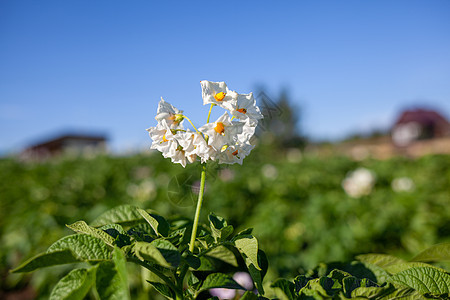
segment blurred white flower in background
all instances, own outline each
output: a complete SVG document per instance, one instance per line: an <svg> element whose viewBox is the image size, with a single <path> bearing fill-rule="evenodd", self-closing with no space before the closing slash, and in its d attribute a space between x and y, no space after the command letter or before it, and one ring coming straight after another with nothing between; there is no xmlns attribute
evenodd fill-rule
<svg viewBox="0 0 450 300"><path fill-rule="evenodd" d="M236 293L241 295L245 292L242 290L238 290L222 288L215 288L209 290L209 293L213 296L217 297L224 300L227 299L233 299L236 297ZM233 276L233 278L236 282L247 290L252 290L253 288L253 281L250 275L246 272L236 272Z"/></svg>
<svg viewBox="0 0 450 300"><path fill-rule="evenodd" d="M392 180L391 185L392 189L396 192L409 192L414 190L415 189L415 185L412 179L408 177L400 177Z"/></svg>
<svg viewBox="0 0 450 300"><path fill-rule="evenodd" d="M288 148L286 152L286 157L289 163L297 163L301 162L302 158L302 153L300 149L296 148Z"/></svg>
<svg viewBox="0 0 450 300"><path fill-rule="evenodd" d="M264 177L265 177L268 179L276 179L278 175L278 171L276 167L271 164L266 164L262 167L261 171Z"/></svg>
<svg viewBox="0 0 450 300"><path fill-rule="evenodd" d="M350 172L342 182L342 186L345 191L349 196L354 198L358 198L362 196L370 194L375 183L375 175L372 171L365 168L359 168L351 172Z"/></svg>
<svg viewBox="0 0 450 300"><path fill-rule="evenodd" d="M224 182L228 182L233 180L235 176L234 171L233 171L229 169L223 169L219 171L219 178Z"/></svg>
<svg viewBox="0 0 450 300"><path fill-rule="evenodd" d="M126 190L128 195L140 202L148 201L152 200L156 197L157 189L156 185L154 181L150 179L146 179L141 182L142 183L137 184L131 183L128 185Z"/></svg>

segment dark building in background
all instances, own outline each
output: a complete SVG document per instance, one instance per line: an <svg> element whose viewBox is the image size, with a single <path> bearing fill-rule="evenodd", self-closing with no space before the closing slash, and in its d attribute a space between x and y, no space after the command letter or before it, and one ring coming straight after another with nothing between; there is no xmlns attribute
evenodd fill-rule
<svg viewBox="0 0 450 300"><path fill-rule="evenodd" d="M450 136L450 124L444 116L437 112L432 110L418 109L413 110L407 110L401 113L394 125L391 131L392 140L395 146L402 147L407 146L416 141L429 139L440 138Z"/></svg>
<svg viewBox="0 0 450 300"><path fill-rule="evenodd" d="M77 155L103 153L106 152L106 144L107 138L102 135L71 134L70 134L65 134L33 145L25 149L20 156L24 159L40 160L62 155L65 154L73 154Z"/></svg>

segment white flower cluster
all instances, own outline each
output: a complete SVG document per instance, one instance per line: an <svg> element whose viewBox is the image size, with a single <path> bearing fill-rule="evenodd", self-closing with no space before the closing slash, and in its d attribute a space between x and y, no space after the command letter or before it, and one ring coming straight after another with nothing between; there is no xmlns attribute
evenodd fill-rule
<svg viewBox="0 0 450 300"><path fill-rule="evenodd" d="M229 89L224 82L212 82L204 80L201 84L203 101L204 105L216 105L227 110L215 122L206 124L194 131L184 128L183 123L185 119L190 120L179 110L161 98L155 118L158 122L157 126L147 129L153 141L151 148L160 151L166 158L170 157L173 163L179 163L184 167L188 163L193 163L199 158L202 163L212 160L227 164L242 163L243 159L247 156L254 147L250 142L250 138L254 135L258 120L263 118L252 93L246 94L239 94Z"/></svg>
<svg viewBox="0 0 450 300"><path fill-rule="evenodd" d="M365 195L369 195L371 192L376 180L375 175L372 171L365 168L358 168L348 174L346 178L342 182L342 186L347 194L351 197L358 198Z"/></svg>

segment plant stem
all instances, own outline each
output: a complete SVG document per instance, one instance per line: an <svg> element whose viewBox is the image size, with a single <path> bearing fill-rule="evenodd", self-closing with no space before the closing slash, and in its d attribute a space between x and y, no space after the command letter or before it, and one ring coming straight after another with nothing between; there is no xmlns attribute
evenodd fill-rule
<svg viewBox="0 0 450 300"><path fill-rule="evenodd" d="M202 204L205 185L206 173L206 163L203 163L202 165L201 180L199 194L196 210L194 220L191 237L189 248L189 250L192 254L194 251L194 249L197 231L198 223L200 215L200 212Z"/></svg>
<svg viewBox="0 0 450 300"><path fill-rule="evenodd" d="M188 121L195 130L198 134L200 132L198 130L189 118L183 115L184 119L188 120Z"/></svg>

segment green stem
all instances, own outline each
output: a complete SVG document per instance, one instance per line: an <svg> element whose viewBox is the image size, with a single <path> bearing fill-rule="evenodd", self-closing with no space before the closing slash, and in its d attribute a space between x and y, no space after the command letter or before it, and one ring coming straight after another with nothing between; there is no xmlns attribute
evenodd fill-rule
<svg viewBox="0 0 450 300"><path fill-rule="evenodd" d="M199 193L197 205L194 220L191 237L189 248L189 250L192 254L194 251L194 249L197 231L198 223L200 215L200 212L202 204L205 185L206 173L206 163L202 164L201 180Z"/></svg>
<svg viewBox="0 0 450 300"><path fill-rule="evenodd" d="M189 122L195 130L198 134L199 132L195 126L189 118L183 115L184 119L188 120Z"/></svg>
<svg viewBox="0 0 450 300"><path fill-rule="evenodd" d="M210 107L209 112L207 118L207 123L209 123L209 121L212 109L215 105L213 102Z"/></svg>

